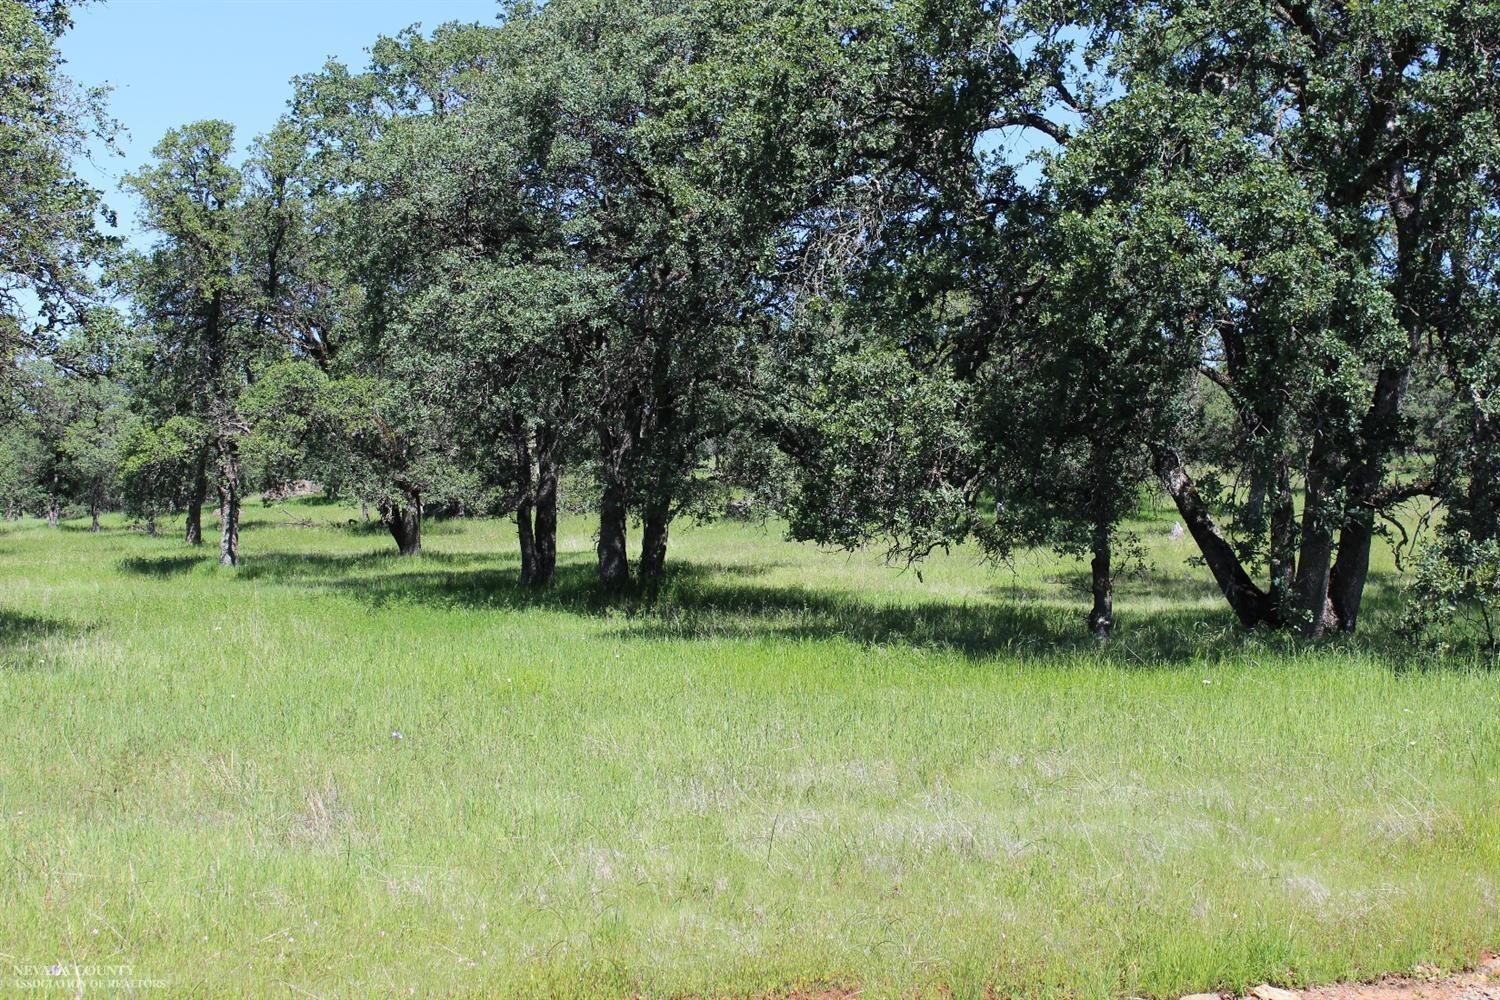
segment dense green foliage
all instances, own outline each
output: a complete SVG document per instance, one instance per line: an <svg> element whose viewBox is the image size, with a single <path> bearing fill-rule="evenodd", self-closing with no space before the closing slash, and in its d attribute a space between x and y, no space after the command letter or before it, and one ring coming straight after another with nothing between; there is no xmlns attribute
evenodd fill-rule
<svg viewBox="0 0 1500 1000"><path fill-rule="evenodd" d="M175 996L281 989L303 995L1162 997L1464 964L1500 935L1500 711L1500 514L1500 1L1482 0L505 0L496 19L374 39L366 66L310 66L274 129L252 138L215 119L172 128L124 181L147 237L123 249L72 158L112 133L102 98L60 74L68 0L0 0L0 841L0 959L121 962ZM218 512L217 553L201 552L204 506Z"/></svg>

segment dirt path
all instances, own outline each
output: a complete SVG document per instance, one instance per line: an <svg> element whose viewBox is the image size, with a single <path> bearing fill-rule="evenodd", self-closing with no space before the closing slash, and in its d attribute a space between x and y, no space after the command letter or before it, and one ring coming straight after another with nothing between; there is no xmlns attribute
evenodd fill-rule
<svg viewBox="0 0 1500 1000"><path fill-rule="evenodd" d="M1345 983L1298 990L1292 990L1263 985L1252 989L1242 999L1227 993L1201 993L1184 996L1180 1000L1500 1000L1500 955L1484 955L1475 971L1449 977L1387 976L1373 983ZM855 989L825 989L814 991L795 991L785 996L785 1000L859 1000L861 993Z"/></svg>
<svg viewBox="0 0 1500 1000"><path fill-rule="evenodd" d="M1486 955L1475 971L1445 978L1425 978L1402 976L1389 976L1373 983L1338 984L1297 991L1265 986L1257 987L1248 994L1246 1000L1500 1000L1500 956ZM1197 994L1182 1000L1225 1000L1221 994Z"/></svg>

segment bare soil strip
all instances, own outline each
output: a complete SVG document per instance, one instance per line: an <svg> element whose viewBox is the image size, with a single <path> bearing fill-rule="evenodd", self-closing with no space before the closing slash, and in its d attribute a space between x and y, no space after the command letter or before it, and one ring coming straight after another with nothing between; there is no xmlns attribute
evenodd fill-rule
<svg viewBox="0 0 1500 1000"><path fill-rule="evenodd" d="M1299 990L1288 990L1264 985L1252 989L1245 1000L1500 1000L1500 955L1485 955L1473 971L1449 977L1412 975L1408 976L1388 976L1371 983L1345 983ZM1226 1000L1226 994L1195 994L1182 1000Z"/></svg>

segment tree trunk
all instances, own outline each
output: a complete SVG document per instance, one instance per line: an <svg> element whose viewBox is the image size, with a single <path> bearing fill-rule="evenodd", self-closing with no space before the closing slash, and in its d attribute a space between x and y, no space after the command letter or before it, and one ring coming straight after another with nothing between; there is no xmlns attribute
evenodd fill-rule
<svg viewBox="0 0 1500 1000"><path fill-rule="evenodd" d="M1273 471L1262 466L1257 460L1251 471L1248 497L1245 508L1245 520L1252 525L1260 525L1263 519L1273 477Z"/></svg>
<svg viewBox="0 0 1500 1000"><path fill-rule="evenodd" d="M146 515L145 522L145 530L148 535L153 537L157 535L157 520L154 514Z"/></svg>
<svg viewBox="0 0 1500 1000"><path fill-rule="evenodd" d="M1108 639L1112 633L1113 621L1112 593L1113 589L1111 539L1108 523L1097 523L1094 528L1092 543L1091 584L1093 603L1087 622L1091 635L1098 640Z"/></svg>
<svg viewBox="0 0 1500 1000"><path fill-rule="evenodd" d="M518 542L520 558L520 583L524 586L532 586L535 580L537 559L533 514L533 505L524 497L518 505L515 516L518 530Z"/></svg>
<svg viewBox="0 0 1500 1000"><path fill-rule="evenodd" d="M627 550L627 510L623 485L616 481L606 483L601 499L598 550L598 573L600 582L607 586L618 587L625 585L629 579L629 566Z"/></svg>
<svg viewBox="0 0 1500 1000"><path fill-rule="evenodd" d="M1351 518L1340 533L1337 558L1330 573L1329 600L1334 624L1339 630L1353 633L1356 628L1368 575L1374 532L1374 511L1361 506L1351 513Z"/></svg>
<svg viewBox="0 0 1500 1000"><path fill-rule="evenodd" d="M60 520L60 509L58 501L55 496L49 496L47 510L47 520L49 527L57 528Z"/></svg>
<svg viewBox="0 0 1500 1000"><path fill-rule="evenodd" d="M520 582L525 586L542 587L550 585L555 577L556 553L558 469L553 456L557 440L556 433L544 423L534 429L518 417L513 426L516 476L521 488L516 515L521 562Z"/></svg>
<svg viewBox="0 0 1500 1000"><path fill-rule="evenodd" d="M225 566L236 566L239 562L239 520L241 500L238 463L235 444L231 439L220 442L217 490L219 499L220 545L219 563Z"/></svg>
<svg viewBox="0 0 1500 1000"><path fill-rule="evenodd" d="M101 531L100 518L100 511L97 501L93 501L90 505L91 522L90 533L97 533Z"/></svg>
<svg viewBox="0 0 1500 1000"><path fill-rule="evenodd" d="M1200 496L1180 457L1171 449L1158 449L1154 457L1156 469L1226 599L1244 627L1249 628L1271 620L1271 609L1267 596L1249 578L1232 547L1216 526L1206 504Z"/></svg>
<svg viewBox="0 0 1500 1000"><path fill-rule="evenodd" d="M1329 604L1329 590L1333 549L1333 529L1327 495L1327 475L1321 466L1323 459L1316 447L1310 463L1304 503L1301 538L1294 589L1296 597L1295 626L1304 637L1318 637L1334 625Z"/></svg>
<svg viewBox="0 0 1500 1000"><path fill-rule="evenodd" d="M383 500L379 506L381 518L386 525L397 545L399 556L405 557L420 554L421 548L422 503L419 496L410 496L405 506Z"/></svg>
<svg viewBox="0 0 1500 1000"><path fill-rule="evenodd" d="M559 469L550 456L550 445L539 458L538 467L537 490L534 512L534 567L531 585L538 587L550 586L555 577L557 557L558 495Z"/></svg>
<svg viewBox="0 0 1500 1000"><path fill-rule="evenodd" d="M203 545L202 518L202 511L207 492L207 455L205 451L199 458L193 489L190 495L187 509L185 533L186 543L190 545Z"/></svg>
<svg viewBox="0 0 1500 1000"><path fill-rule="evenodd" d="M1278 625L1286 619L1295 578L1296 548L1296 528L1294 496L1291 483L1289 457L1284 453L1277 457L1275 472L1275 499L1271 515L1269 564L1270 576L1269 601L1272 616Z"/></svg>
<svg viewBox="0 0 1500 1000"><path fill-rule="evenodd" d="M639 569L640 579L648 591L654 593L662 581L667 552L671 517L668 504L664 502L653 502L648 506L643 519L642 545Z"/></svg>
<svg viewBox="0 0 1500 1000"><path fill-rule="evenodd" d="M1375 508L1370 504L1384 477L1386 453L1397 432L1396 423L1409 380L1406 368L1387 368L1378 375L1370 409L1364 418L1361 445L1365 452L1350 482L1350 515L1339 536L1337 559L1331 572L1329 598L1337 628L1346 632L1355 631L1366 585L1375 530ZM1409 337L1412 352L1417 351L1417 336L1413 332Z"/></svg>

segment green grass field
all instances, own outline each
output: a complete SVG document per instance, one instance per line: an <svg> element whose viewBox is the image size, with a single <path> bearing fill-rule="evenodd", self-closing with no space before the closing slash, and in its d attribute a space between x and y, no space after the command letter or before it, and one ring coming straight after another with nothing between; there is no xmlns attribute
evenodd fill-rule
<svg viewBox="0 0 1500 1000"><path fill-rule="evenodd" d="M1102 649L1081 636L1086 603L1081 569L1042 554L996 572L961 550L913 572L782 542L776 528L729 524L675 531L672 580L654 610L598 598L590 585L590 524L566 521L559 587L543 596L519 591L509 522L433 523L421 559L396 560L390 540L335 505L306 502L247 510L241 569L110 519L101 535L29 522L0 529L0 845L0 995L36 967L126 965L140 995L530 995L761 996L843 986L867 995L1162 996L1269 981L1295 984L1470 962L1500 943L1500 673L1412 660L1383 635L1397 596L1384 578L1362 638L1309 646L1237 633L1187 542L1168 538L1169 519L1144 524L1149 567L1120 585L1118 639Z"/></svg>

